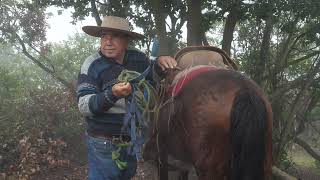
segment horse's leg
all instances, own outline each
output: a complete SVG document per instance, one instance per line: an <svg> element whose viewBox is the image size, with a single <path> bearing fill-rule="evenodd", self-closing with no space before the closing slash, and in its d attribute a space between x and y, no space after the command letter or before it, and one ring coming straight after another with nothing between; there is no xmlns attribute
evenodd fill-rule
<svg viewBox="0 0 320 180"><path fill-rule="evenodd" d="M165 140L165 138L166 136L160 133L159 133L158 137L159 159L158 171L159 175L159 180L168 180L168 158L167 143Z"/></svg>
<svg viewBox="0 0 320 180"><path fill-rule="evenodd" d="M226 179L228 170L227 169L228 162L229 156L229 148L223 141L227 142L228 140L222 137L220 137L216 139L213 137L209 140L212 140L212 142L216 142L210 146L199 149L195 151L194 151L193 155L196 160L197 158L197 161L195 161L195 166L199 179L204 180L222 180Z"/></svg>
<svg viewBox="0 0 320 180"><path fill-rule="evenodd" d="M161 154L160 152L160 159L158 167L159 179L160 180L168 180L168 155L162 152Z"/></svg>
<svg viewBox="0 0 320 180"><path fill-rule="evenodd" d="M188 178L189 172L187 171L180 171L179 174L178 180L188 180Z"/></svg>
<svg viewBox="0 0 320 180"><path fill-rule="evenodd" d="M162 180L168 180L168 128L168 120L171 114L169 112L169 108L168 106L161 109L159 114L159 118L157 122L158 131L157 138L157 146L159 153L159 163L158 167L159 179Z"/></svg>

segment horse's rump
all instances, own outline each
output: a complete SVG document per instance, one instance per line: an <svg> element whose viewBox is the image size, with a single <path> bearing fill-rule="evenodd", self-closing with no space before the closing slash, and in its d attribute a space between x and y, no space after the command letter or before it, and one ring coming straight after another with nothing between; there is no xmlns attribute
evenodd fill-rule
<svg viewBox="0 0 320 180"><path fill-rule="evenodd" d="M192 163L195 168L200 179L234 179L256 179L260 177L268 177L270 173L272 155L271 146L272 113L270 105L260 88L253 81L236 71L227 69L223 66L214 66L209 64L186 68L183 72L168 74L173 77L168 77L171 86L167 88L166 95L160 110L158 122L156 122L157 134L158 153L163 161L166 161L166 154L170 154L177 159L185 162ZM189 60L196 54L202 56L202 51L192 54L182 51L180 57L187 59L181 61L191 63L185 55L190 55ZM234 173L237 178L229 174ZM224 63L225 65L225 59L221 56ZM250 155L254 155L249 160ZM260 152L254 152L255 149Z"/></svg>
<svg viewBox="0 0 320 180"><path fill-rule="evenodd" d="M177 130L178 124L171 126L177 128L171 131L175 132L184 133L185 137L184 141L185 145L181 151L189 152L192 160L200 176L205 177L227 177L231 170L229 167L231 160L234 167L242 168L245 172L239 175L245 176L249 179L256 179L260 176L262 178L264 173L269 173L271 162L271 119L272 117L270 107L260 88L255 83L238 72L232 70L220 69L200 73L183 86L175 99L180 102L175 106L183 106L176 109L180 109L180 117L175 114L171 121L179 121L180 127L183 123L183 129ZM235 162L241 161L243 162L236 164ZM173 132L170 136L175 136ZM243 147L239 147L239 142ZM236 155L231 156L232 153Z"/></svg>

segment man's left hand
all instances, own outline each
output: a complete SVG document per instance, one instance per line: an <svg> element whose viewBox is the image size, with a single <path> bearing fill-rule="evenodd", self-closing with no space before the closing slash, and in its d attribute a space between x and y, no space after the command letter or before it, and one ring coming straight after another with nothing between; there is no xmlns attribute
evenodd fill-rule
<svg viewBox="0 0 320 180"><path fill-rule="evenodd" d="M177 63L175 59L170 56L161 56L157 58L157 62L160 67L161 67L162 71L166 70L167 69L172 69L176 67L177 65Z"/></svg>

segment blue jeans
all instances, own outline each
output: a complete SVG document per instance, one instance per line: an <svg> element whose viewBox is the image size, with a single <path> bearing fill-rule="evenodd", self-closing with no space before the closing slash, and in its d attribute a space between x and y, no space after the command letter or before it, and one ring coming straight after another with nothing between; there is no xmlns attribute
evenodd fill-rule
<svg viewBox="0 0 320 180"><path fill-rule="evenodd" d="M87 135L88 157L88 166L89 170L88 179L91 180L129 180L136 174L137 165L136 156L128 154L128 148L123 148L120 153L120 160L127 162L128 167L123 170L120 170L112 159L111 152L117 150L117 147L109 140L101 138L94 137Z"/></svg>

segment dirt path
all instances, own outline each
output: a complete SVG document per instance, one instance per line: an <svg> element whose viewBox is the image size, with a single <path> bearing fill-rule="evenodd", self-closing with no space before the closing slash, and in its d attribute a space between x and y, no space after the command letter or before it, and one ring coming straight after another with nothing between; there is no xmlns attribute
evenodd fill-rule
<svg viewBox="0 0 320 180"><path fill-rule="evenodd" d="M87 178L87 166L85 165L74 164L67 167L61 167L52 169L49 171L33 176L31 180L86 180ZM157 170L155 166L150 164L151 163L144 163L139 165L137 171L137 175L131 180L158 180L157 174ZM297 177L301 180L320 180L320 173L308 168L301 166L295 166ZM177 173L175 172L170 172L169 175L170 176L169 180L177 180ZM189 175L189 180L195 180L197 179L194 173L192 171ZM9 179L12 180L16 180L14 179ZM1 176L0 180L2 180Z"/></svg>

